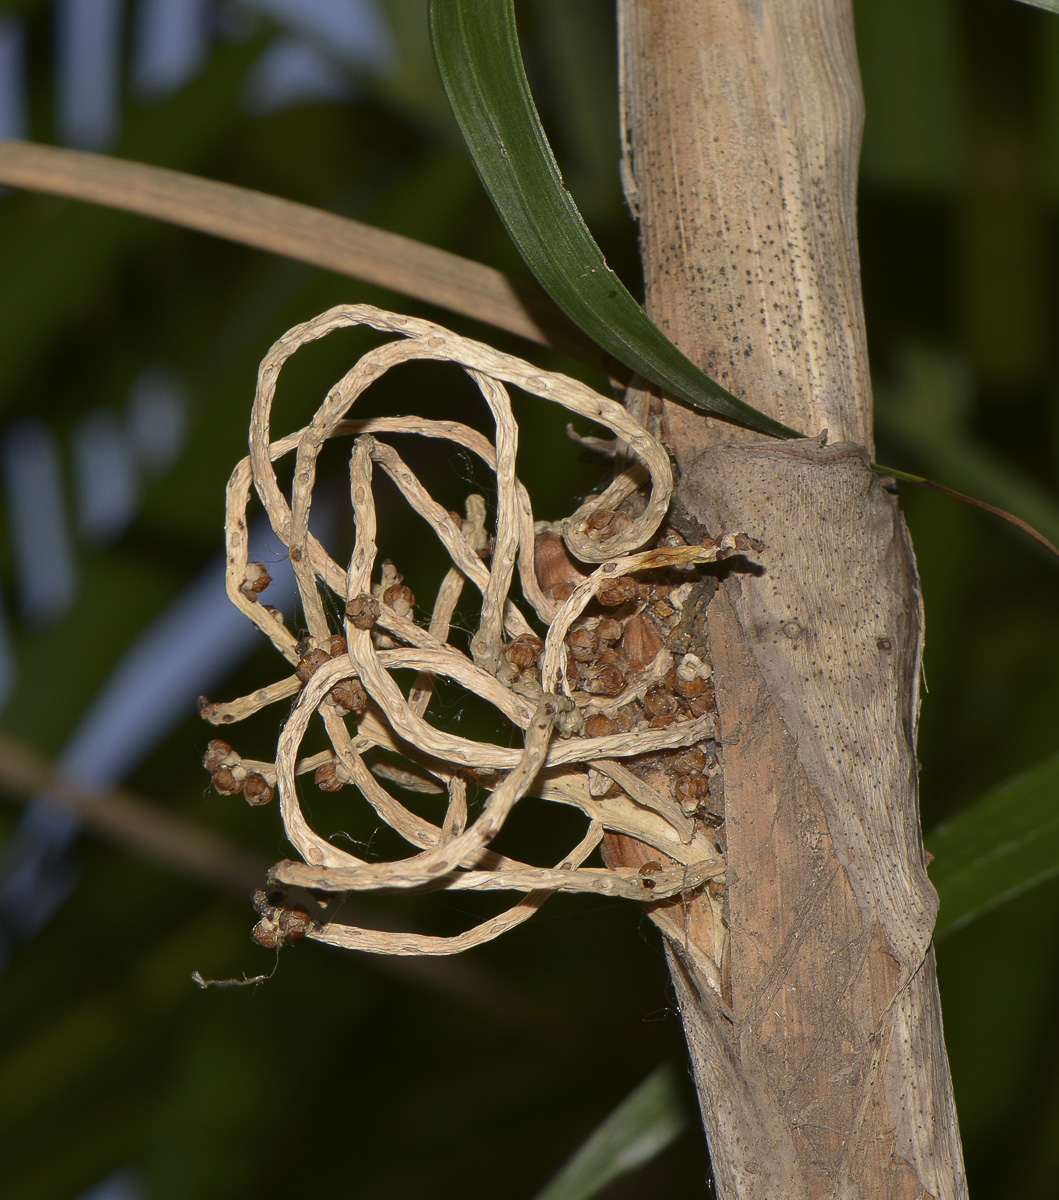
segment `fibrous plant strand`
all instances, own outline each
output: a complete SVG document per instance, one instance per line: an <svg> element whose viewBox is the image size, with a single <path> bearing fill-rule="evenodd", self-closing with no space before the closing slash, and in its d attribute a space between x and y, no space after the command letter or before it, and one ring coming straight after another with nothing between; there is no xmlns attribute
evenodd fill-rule
<svg viewBox="0 0 1059 1200"><path fill-rule="evenodd" d="M527 918L555 891L606 894L658 904L708 886L717 914L714 947L723 947L724 811L709 786L720 774L711 671L702 643L689 644L688 622L705 588L700 567L755 548L743 534L689 542L664 521L674 487L669 460L660 443L618 404L573 379L546 371L427 322L361 305L340 306L287 332L261 363L250 426L250 454L234 470L227 491L228 595L292 666L294 673L233 703L201 703L203 717L227 726L276 701L294 701L271 761L244 759L226 741L212 741L204 761L220 791L263 805L277 790L285 834L302 861L281 861L269 872L273 893L259 892L257 941L273 946L298 937L387 954L449 954L489 940ZM529 493L517 477L518 431L507 390L511 385L607 428L630 458L610 488L555 525L535 523ZM283 888L301 888L321 898L349 892L505 890L525 893L514 906L454 937L361 928L337 917L318 919L285 898ZM422 359L459 364L478 387L496 430L492 440L462 423L401 416L353 419L349 412L366 389L396 365ZM272 406L281 369L299 347L356 324L399 336L365 353L331 390L307 426L283 436L272 433ZM394 562L380 557L373 479L381 470L441 543L450 561L426 624L415 620L414 599ZM491 529L482 496L468 495L464 517L444 509L384 437L394 433L446 440L478 456L496 478L496 513ZM413 849L409 857L369 862L314 830L300 799L298 779L311 773L322 791L354 790ZM558 862L540 867L490 848L513 810L528 797L577 808L588 821L584 836ZM344 567L309 529L321 450L336 439L349 446L349 489L356 543ZM255 491L294 568L308 638L300 638L264 600L269 572L248 558L247 507ZM522 735L519 748L457 735L429 718L435 683L444 679L482 699ZM586 865L607 832L636 838L650 855L638 868ZM457 604L468 582L481 599L466 653L450 639ZM447 798L437 822L411 810L389 786ZM300 747L316 720L324 726L331 748L306 757ZM281 486L274 464L292 455L290 488ZM480 808L468 806L469 783L486 793ZM401 687L395 672L416 672L411 688ZM705 973L719 979L720 948Z"/></svg>

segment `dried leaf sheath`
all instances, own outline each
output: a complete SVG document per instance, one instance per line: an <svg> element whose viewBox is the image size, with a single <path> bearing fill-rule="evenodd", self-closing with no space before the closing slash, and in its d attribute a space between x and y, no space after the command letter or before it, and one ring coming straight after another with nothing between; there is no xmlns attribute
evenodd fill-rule
<svg viewBox="0 0 1059 1200"><path fill-rule="evenodd" d="M725 865L717 823L706 810L708 768L716 751L710 665L680 646L681 616L699 566L737 553L736 537L690 545L672 531L657 536L673 490L669 460L662 448L621 406L572 379L542 370L429 323L363 306L342 306L286 333L262 361L251 421L250 454L234 471L227 492L228 595L296 669L295 676L231 704L205 704L204 717L228 725L273 700L298 694L271 763L245 762L225 743L212 743L206 766L228 771L229 793L253 773L259 795L277 785L285 832L303 861L279 863L270 874L274 883L326 892L417 890L508 890L527 893L514 907L456 937L434 937L287 918L299 935L349 947L391 954L448 954L491 939L532 914L552 892L591 892L655 901L723 881ZM562 553L555 531L534 524L529 496L516 475L518 434L507 391L510 384L605 426L638 457L638 466L558 526L570 557L560 584L537 575L538 553ZM460 423L401 417L355 420L348 415L359 396L391 367L417 358L458 363L477 384L495 425L495 441ZM366 353L330 392L307 427L278 438L271 431L271 409L280 370L296 349L336 329L361 324L401 336ZM387 561L380 571L372 480L379 468L438 537L452 561L426 629L412 618L410 593ZM479 496L469 496L465 521L442 508L382 436L394 432L446 439L480 456L497 477L496 527L485 537L485 505ZM311 770L327 791L350 785L414 850L409 858L368 863L314 831L300 803L296 777ZM489 849L512 809L527 795L575 807L587 817L586 835L557 864L536 867ZM262 573L248 560L246 511L254 487L277 535L288 547L310 636L302 643L258 597ZM348 566L342 567L308 530L317 465L324 444L337 437L350 444L350 494L357 540ZM427 715L434 679L447 678L485 700L524 734L521 750L468 739L433 725ZM606 830L633 836L658 855L638 868L585 867ZM481 593L480 616L467 655L448 641L452 613L465 581ZM448 808L439 824L410 811L382 781L448 794ZM318 714L332 745L332 752L299 759L303 737ZM472 779L492 789L479 812L468 816L466 780ZM292 453L295 461L289 499L281 487L272 463ZM342 629L331 628L320 585L335 597L345 616ZM283 909L261 903L271 938L284 929ZM377 747L402 755L402 768L370 761ZM392 672L411 668L419 673L407 697ZM620 514L606 507L628 501L637 477L649 484ZM705 963L707 976L716 979L720 964ZM522 596L510 595L517 574Z"/></svg>

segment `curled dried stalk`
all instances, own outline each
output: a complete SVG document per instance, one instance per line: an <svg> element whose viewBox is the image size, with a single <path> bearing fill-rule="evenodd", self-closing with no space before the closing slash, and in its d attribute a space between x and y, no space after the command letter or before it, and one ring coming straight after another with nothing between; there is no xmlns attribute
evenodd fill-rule
<svg viewBox="0 0 1059 1200"><path fill-rule="evenodd" d="M212 742L205 761L219 789L264 804L277 789L285 833L302 860L277 863L269 882L323 894L362 891L508 890L525 894L512 908L455 937L360 929L335 919L319 921L262 892L257 939L271 945L297 936L387 954L448 954L487 941L527 918L554 892L583 892L662 902L705 886L722 890L725 866L718 805L711 806L709 781L717 766L710 666L687 646L683 605L696 585L697 567L748 548L737 536L690 546L672 531L658 534L673 494L670 464L662 447L619 405L571 378L545 371L422 320L359 305L338 307L285 333L261 363L250 428L250 454L234 470L227 491L227 594L295 669L293 674L232 704L201 704L205 719L227 726L270 703L296 697L271 762L244 760L224 741ZM517 476L518 431L507 392L510 385L588 418L630 449L631 463L611 486L557 526L535 525L530 498ZM465 424L406 417L351 418L351 408L366 389L394 366L417 359L455 362L477 385L496 430L491 440ZM279 373L298 347L355 324L399 336L367 352L330 391L308 426L276 438L270 421ZM421 624L396 566L379 558L373 479L380 470L438 538L451 561L427 623ZM296 779L311 772L324 791L351 787L412 849L397 861L367 861L316 832L303 809ZM482 496L469 495L464 519L441 506L384 437L396 433L443 439L478 456L496 477L495 513L491 525ZM529 797L575 807L588 819L585 836L558 863L536 867L490 848L514 807ZM356 539L348 564L339 563L309 529L319 455L336 438L349 444L350 495ZM301 640L261 597L269 582L266 569L247 560L247 508L253 488L290 556L309 636ZM484 700L521 733L521 749L459 736L428 719L434 685L444 678ZM633 836L659 855L639 868L585 865L607 832ZM467 583L479 593L478 619L466 654L450 640L452 615ZM411 809L386 785L447 798L434 821ZM301 757L302 741L315 718L321 720L332 749ZM292 485L284 491L273 464L292 455ZM468 805L468 781L486 792L476 813ZM417 674L406 695L393 673L410 670ZM339 629L328 612L342 612Z"/></svg>

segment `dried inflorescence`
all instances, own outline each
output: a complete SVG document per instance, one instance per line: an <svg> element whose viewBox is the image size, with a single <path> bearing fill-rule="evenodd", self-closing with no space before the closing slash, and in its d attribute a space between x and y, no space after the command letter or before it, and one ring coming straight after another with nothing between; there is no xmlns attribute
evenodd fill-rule
<svg viewBox="0 0 1059 1200"><path fill-rule="evenodd" d="M689 634L689 616L702 601L698 566L748 548L738 537L689 545L671 529L658 534L673 491L669 461L663 449L621 406L571 379L541 370L432 324L363 306L342 306L288 332L262 362L251 424L250 451L228 483L228 596L290 662L289 676L231 704L200 704L205 719L226 725L276 701L294 701L272 762L244 761L227 742L212 741L204 760L218 790L264 804L277 789L285 832L303 861L283 861L272 869L270 883L322 893L393 889L510 890L526 894L514 907L456 937L365 930L336 920L317 922L275 894L258 896L258 939L275 946L296 936L388 954L449 953L487 940L529 916L554 891L592 892L658 901L712 884L713 896L724 891L712 676L700 635ZM636 462L559 526L535 525L528 495L515 474L518 436L506 384L560 405L609 429ZM415 358L458 363L478 386L495 422L495 440L457 422L398 417L351 420L349 411L366 388L392 367ZM366 353L331 391L309 425L277 439L270 430L271 405L282 365L301 345L358 323L401 336ZM373 474L382 470L441 541L452 562L425 624L396 564L378 561ZM310 772L325 792L352 787L413 849L409 858L368 862L316 833L302 810L295 779ZM491 530L483 498L471 495L463 518L438 504L382 435L408 432L451 442L479 457L495 473L497 501ZM533 866L489 848L515 804L528 796L575 807L588 818L584 838L553 866ZM349 563L339 564L308 529L317 462L325 442L346 439L356 543ZM253 487L292 562L309 636L296 638L279 614L258 599L269 578L264 566L248 561L246 510ZM520 750L461 737L426 720L436 680L446 678L488 702L523 734ZM645 843L652 855L639 868L584 866L607 831ZM452 615L468 581L482 596L469 656L449 641ZM382 782L447 796L436 823L407 808ZM321 719L332 749L311 757L298 756L312 718ZM281 489L272 463L295 456L290 496ZM468 808L470 782L490 789L476 816ZM393 673L410 668L418 674L405 695ZM332 626L329 609L343 613L340 629Z"/></svg>

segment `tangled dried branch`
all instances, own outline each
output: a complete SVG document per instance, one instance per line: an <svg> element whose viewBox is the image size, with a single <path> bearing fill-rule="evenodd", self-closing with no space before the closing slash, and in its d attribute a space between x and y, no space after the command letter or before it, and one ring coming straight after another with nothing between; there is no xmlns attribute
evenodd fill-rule
<svg viewBox="0 0 1059 1200"><path fill-rule="evenodd" d="M272 762L244 760L225 741L212 741L204 761L220 791L265 804L278 789L284 829L302 860L277 863L269 882L324 893L372 890L507 890L526 893L512 908L455 937L397 933L314 919L276 894L259 893L257 939L270 945L301 936L341 946L390 954L449 954L491 939L530 916L554 892L591 892L657 902L708 885L720 894L725 865L709 783L716 768L713 690L708 660L687 633L698 582L696 567L749 548L740 536L690 545L670 528L658 534L673 493L669 461L662 447L622 407L572 379L540 369L428 322L359 305L338 307L284 334L261 364L250 430L250 452L231 476L227 496L228 595L292 665L289 677L229 704L202 704L203 715L214 724L231 724L276 701L295 699ZM516 475L518 435L506 385L557 404L610 430L634 464L560 525L535 524L529 496ZM396 365L416 359L447 361L460 365L480 389L496 428L493 442L464 424L411 417L349 419L350 409L370 384ZM299 347L355 324L401 336L367 352L330 392L308 426L278 438L271 433L271 409L281 368ZM426 625L414 620L414 597L390 561L379 566L373 475L381 470L439 538L451 561ZM316 833L303 812L295 779L310 772L324 791L353 785L378 817L410 844L414 853L396 861L365 861ZM487 535L486 501L471 494L463 518L439 505L383 436L394 432L447 440L479 457L496 477L495 525ZM528 796L574 807L588 819L583 839L553 866L530 865L489 848L516 804ZM326 442L350 438L349 478L356 541L348 566L340 565L309 529L318 461ZM293 564L309 638L299 639L259 597L270 581L265 566L248 561L247 507L253 487ZM447 679L488 702L523 734L521 750L463 737L432 724L426 715L438 679ZM634 837L658 855L638 868L585 865L607 832ZM467 581L479 592L478 621L465 654L451 639L453 613ZM383 784L447 796L440 823L428 821ZM312 717L322 720L332 749L298 757ZM273 464L294 455L288 499ZM468 802L468 784L488 789L476 814ZM406 696L393 673L411 669L418 674ZM344 615L338 630L328 618L328 593Z"/></svg>

